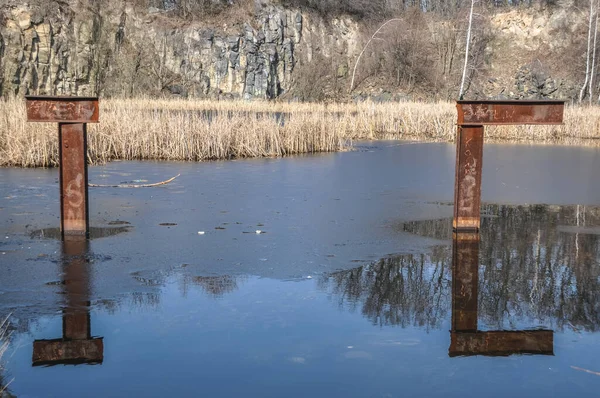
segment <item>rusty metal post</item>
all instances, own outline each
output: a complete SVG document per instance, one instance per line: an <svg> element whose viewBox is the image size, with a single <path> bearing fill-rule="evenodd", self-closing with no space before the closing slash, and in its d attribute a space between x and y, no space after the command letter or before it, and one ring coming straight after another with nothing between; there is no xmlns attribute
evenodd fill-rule
<svg viewBox="0 0 600 398"><path fill-rule="evenodd" d="M37 122L58 122L60 170L60 192L61 232L63 239L68 236L89 236L89 213L87 163L87 122L97 123L99 118L99 108L98 97L39 97L27 96L26 101L28 121Z"/></svg>
<svg viewBox="0 0 600 398"><path fill-rule="evenodd" d="M95 338L91 336L90 297L89 266L86 257L88 250L88 241L82 236L66 236L63 245L63 283L66 302L63 311L63 338L48 340L35 340L33 344L32 366L45 365L92 363L102 363L104 348L102 338Z"/></svg>
<svg viewBox="0 0 600 398"><path fill-rule="evenodd" d="M458 126L457 140L455 188L454 211L453 226L454 230L469 231L467 230L477 231L480 227L480 212L481 182L483 151L483 140L484 130L483 126L474 126L464 127Z"/></svg>
<svg viewBox="0 0 600 398"><path fill-rule="evenodd" d="M480 225L481 178L484 129L484 125L516 125L520 124L541 125L555 125L562 124L564 109L564 101L479 101L457 101L458 123L454 203L454 210L453 229L458 232L464 232L479 231Z"/></svg>
<svg viewBox="0 0 600 398"><path fill-rule="evenodd" d="M70 235L89 236L89 213L88 190L87 159L87 131L85 123L59 123L60 182L61 228L63 238Z"/></svg>

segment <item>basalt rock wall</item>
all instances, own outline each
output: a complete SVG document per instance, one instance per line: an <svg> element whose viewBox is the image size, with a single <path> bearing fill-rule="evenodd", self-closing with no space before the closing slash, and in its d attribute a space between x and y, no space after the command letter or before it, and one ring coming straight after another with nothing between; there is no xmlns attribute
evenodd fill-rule
<svg viewBox="0 0 600 398"><path fill-rule="evenodd" d="M236 9L237 14L221 23L207 23L201 19L182 22L170 8L143 7L117 1L105 0L95 5L78 2L51 2L45 5L8 4L2 7L3 20L0 30L0 89L3 94L70 95L110 95L169 94L185 96L227 96L241 98L274 98L289 90L295 65L300 62L309 63L316 54L345 59L349 53L355 52L358 34L357 24L349 18L326 21L319 16L268 4L254 3L252 9Z"/></svg>

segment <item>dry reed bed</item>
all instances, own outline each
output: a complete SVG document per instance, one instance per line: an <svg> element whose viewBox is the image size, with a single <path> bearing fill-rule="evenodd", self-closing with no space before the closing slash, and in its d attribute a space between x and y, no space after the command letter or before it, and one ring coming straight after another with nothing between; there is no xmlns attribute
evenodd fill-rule
<svg viewBox="0 0 600 398"><path fill-rule="evenodd" d="M271 157L302 153L346 150L357 139L406 139L426 141L453 141L455 136L456 107L453 103L376 103L340 104L265 102L140 99L110 99L101 101L100 124L88 124L89 159L91 163L101 163L116 159L130 160L135 159L185 160L196 161L252 157ZM0 166L48 167L58 165L57 124L26 123L23 99L0 100ZM596 145L600 129L600 108L567 107L564 126L517 126L486 129L487 138L492 141Z"/></svg>

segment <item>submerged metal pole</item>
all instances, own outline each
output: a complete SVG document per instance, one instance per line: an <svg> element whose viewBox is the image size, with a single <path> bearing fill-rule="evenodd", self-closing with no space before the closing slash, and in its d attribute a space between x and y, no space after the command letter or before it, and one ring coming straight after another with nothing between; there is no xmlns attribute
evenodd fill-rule
<svg viewBox="0 0 600 398"><path fill-rule="evenodd" d="M463 233L461 234L453 233L452 258L452 331L465 331L475 332L478 327L478 315L479 251L479 246L480 238L478 233ZM454 338L451 343L454 344Z"/></svg>
<svg viewBox="0 0 600 398"><path fill-rule="evenodd" d="M479 246L480 238L478 233L453 233L452 276L452 321L450 333L450 345L448 353L450 357L478 355L495 356L506 356L514 354L526 354L553 355L553 330L500 330L482 331L478 329L479 266Z"/></svg>
<svg viewBox="0 0 600 398"><path fill-rule="evenodd" d="M59 157L61 233L63 239L68 236L80 236L89 237L89 215L87 163L87 122L98 123L99 119L99 103L97 97L39 97L27 96L26 101L28 122L58 122L59 148Z"/></svg>
<svg viewBox="0 0 600 398"><path fill-rule="evenodd" d="M104 356L104 346L102 337L93 337L91 333L90 298L90 265L86 257L88 253L88 240L82 236L67 236L63 243L63 282L63 292L65 296L65 304L62 315L63 321L63 332L61 338L46 340L35 340L33 344L32 366L66 364L98 364L103 362Z"/></svg>

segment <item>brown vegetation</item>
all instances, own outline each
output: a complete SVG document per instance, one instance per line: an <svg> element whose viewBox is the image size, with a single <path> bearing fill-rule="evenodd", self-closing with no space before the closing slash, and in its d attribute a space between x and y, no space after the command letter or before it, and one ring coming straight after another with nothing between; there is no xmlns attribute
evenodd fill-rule
<svg viewBox="0 0 600 398"><path fill-rule="evenodd" d="M88 126L89 159L91 163L101 163L116 159L148 159L197 161L253 157L273 157L304 153L337 151L349 148L354 140L371 139L396 139L447 142L453 141L455 136L456 110L451 102L425 103L408 102L398 103L379 103L368 102L344 104L216 101L169 100L147 99L128 100L112 99L101 101L100 124ZM56 124L26 123L23 99L3 100L0 105L0 166L51 167L59 164ZM600 134L600 109L593 107L567 107L565 114L565 124L561 126L519 126L487 128L486 134L489 141L596 145Z"/></svg>

